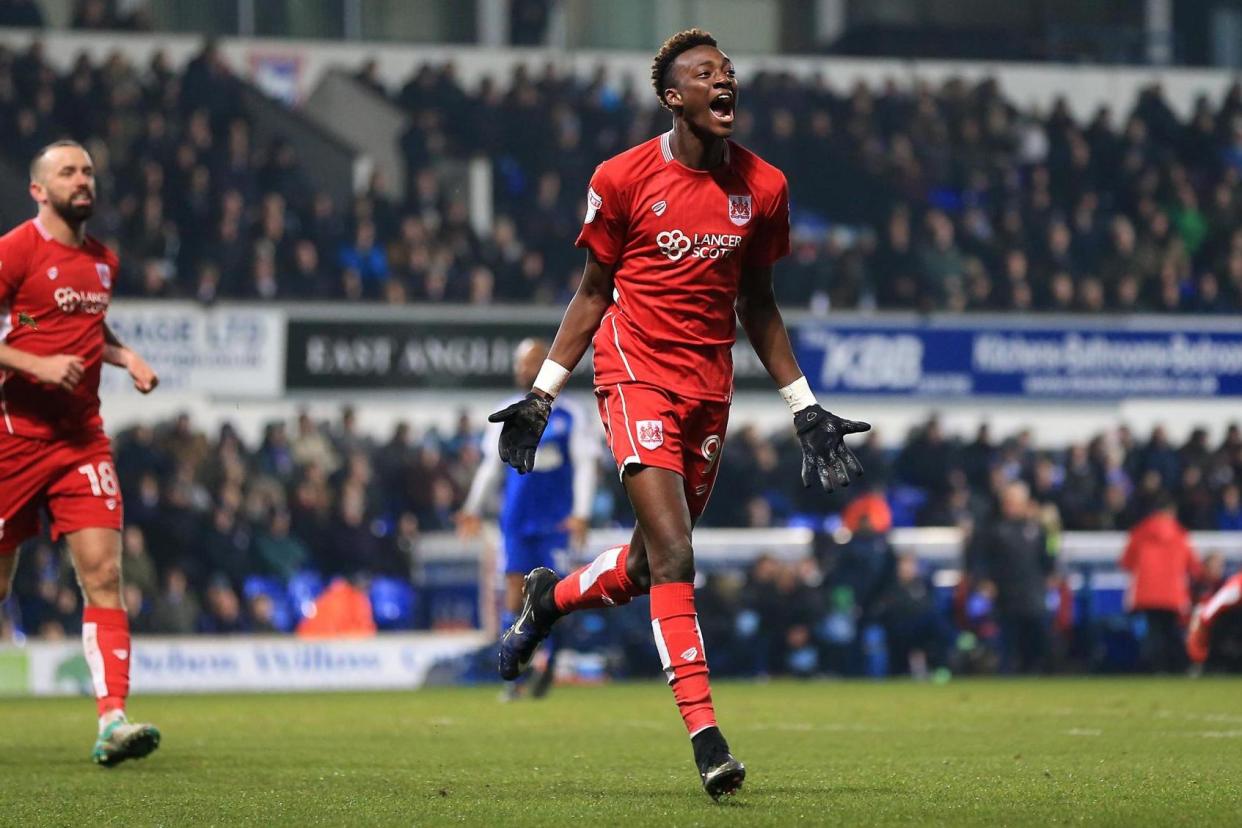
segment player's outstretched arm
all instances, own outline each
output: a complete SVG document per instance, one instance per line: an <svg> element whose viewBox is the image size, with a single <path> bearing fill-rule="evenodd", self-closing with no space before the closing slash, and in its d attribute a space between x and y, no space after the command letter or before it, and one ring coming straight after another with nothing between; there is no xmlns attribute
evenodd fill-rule
<svg viewBox="0 0 1242 828"><path fill-rule="evenodd" d="M106 323L103 328L105 341L103 357L107 363L126 369L132 378L136 389L145 394L153 390L159 383L158 375L142 357L123 344Z"/></svg>
<svg viewBox="0 0 1242 828"><path fill-rule="evenodd" d="M523 474L533 470L535 452L548 421L552 402L584 354L612 302L613 282L613 266L602 263L588 251L587 262L578 289L568 305L548 356L537 376L531 391L523 399L489 416L489 422L503 424L498 442L500 459Z"/></svg>
<svg viewBox="0 0 1242 828"><path fill-rule="evenodd" d="M611 305L614 288L614 265L602 263L589 251L580 284L565 313L549 353L548 360L572 372L584 355L606 312Z"/></svg>
<svg viewBox="0 0 1242 828"><path fill-rule="evenodd" d="M739 319L757 355L792 411L803 454L802 483L808 488L816 478L828 493L840 486L848 486L852 478L863 475L862 466L843 440L846 435L868 431L871 426L865 422L844 420L819 406L797 362L773 290L772 266L743 266L736 308Z"/></svg>

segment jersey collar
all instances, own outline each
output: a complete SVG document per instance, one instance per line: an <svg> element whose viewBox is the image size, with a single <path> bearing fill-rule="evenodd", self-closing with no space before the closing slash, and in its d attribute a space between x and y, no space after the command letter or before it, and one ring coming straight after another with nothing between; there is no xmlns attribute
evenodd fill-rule
<svg viewBox="0 0 1242 828"><path fill-rule="evenodd" d="M671 146L671 139L674 131L670 130L660 136L660 147L663 160L666 164L674 162L675 160ZM728 167L731 157L731 151L730 142L726 139L722 166ZM711 172L711 170L695 170L695 172Z"/></svg>

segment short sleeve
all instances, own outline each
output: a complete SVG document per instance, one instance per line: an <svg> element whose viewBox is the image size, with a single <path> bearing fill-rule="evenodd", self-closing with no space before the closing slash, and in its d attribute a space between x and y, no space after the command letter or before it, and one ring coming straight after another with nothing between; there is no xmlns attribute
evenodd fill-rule
<svg viewBox="0 0 1242 828"><path fill-rule="evenodd" d="M6 306L11 303L24 277L27 265L28 253L21 233L14 231L0 237L0 305Z"/></svg>
<svg viewBox="0 0 1242 828"><path fill-rule="evenodd" d="M618 260L624 245L628 221L628 210L603 165L597 168L588 188L582 229L575 243L577 247L589 249L600 262L611 265Z"/></svg>
<svg viewBox="0 0 1242 828"><path fill-rule="evenodd" d="M761 222L749 243L745 261L747 265L757 267L769 266L790 253L790 234L788 188L787 182L782 175L779 192L770 201L761 215Z"/></svg>

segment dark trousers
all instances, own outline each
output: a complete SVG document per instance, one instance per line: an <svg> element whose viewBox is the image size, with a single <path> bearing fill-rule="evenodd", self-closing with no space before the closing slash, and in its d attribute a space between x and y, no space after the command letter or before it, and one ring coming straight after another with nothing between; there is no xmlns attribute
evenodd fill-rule
<svg viewBox="0 0 1242 828"><path fill-rule="evenodd" d="M1187 669L1187 657L1179 613L1172 610L1142 610L1141 614L1146 622L1146 634L1142 643L1143 662L1146 670L1159 673L1181 673Z"/></svg>
<svg viewBox="0 0 1242 828"><path fill-rule="evenodd" d="M1003 648L1001 668L1002 672L1023 674L1045 672L1049 645L1046 619L1041 615L1007 614L1000 617Z"/></svg>

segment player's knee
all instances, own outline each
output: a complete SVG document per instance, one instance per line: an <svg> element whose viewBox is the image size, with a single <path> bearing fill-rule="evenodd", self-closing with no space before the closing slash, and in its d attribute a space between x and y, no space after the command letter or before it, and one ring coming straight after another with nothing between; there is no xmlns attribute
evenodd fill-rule
<svg viewBox="0 0 1242 828"><path fill-rule="evenodd" d="M692 582L694 578L694 565L693 548L689 537L679 537L660 542L660 554L656 555L650 554L653 550L649 550L650 571L650 583Z"/></svg>
<svg viewBox="0 0 1242 828"><path fill-rule="evenodd" d="M637 560L631 559L627 559L626 564L626 577L639 591L644 593L650 591L651 581L651 575L647 560L644 557Z"/></svg>
<svg viewBox="0 0 1242 828"><path fill-rule="evenodd" d="M109 560L95 565L88 570L79 573L79 578L82 586L88 597L95 598L114 595L119 597L121 578L121 568L119 560Z"/></svg>

